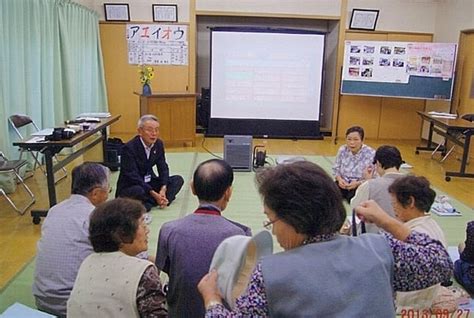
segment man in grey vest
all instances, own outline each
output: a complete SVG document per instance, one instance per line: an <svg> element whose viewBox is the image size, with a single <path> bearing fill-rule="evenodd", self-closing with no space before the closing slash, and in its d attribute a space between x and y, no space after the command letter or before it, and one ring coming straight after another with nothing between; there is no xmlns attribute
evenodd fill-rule
<svg viewBox="0 0 474 318"><path fill-rule="evenodd" d="M110 189L109 178L110 173L108 168L97 163L85 163L72 169L71 196L50 209L41 229L41 237L38 243L34 279L32 291L36 301L37 308L41 310L59 317L66 317L66 303L69 297L82 261L93 252L92 246L89 240L89 217L95 207L107 200Z"/></svg>
<svg viewBox="0 0 474 318"><path fill-rule="evenodd" d="M379 178L371 179L360 185L351 201L351 208L353 209L366 200L373 200L379 204L379 206L391 216L396 217L391 202L391 197L388 191L389 186L397 179L404 175L398 171L403 162L400 152L395 146L383 145L378 148L374 157L374 164ZM379 228L374 224L366 224L366 231L372 233L379 233ZM358 226L358 232L360 232L360 223Z"/></svg>

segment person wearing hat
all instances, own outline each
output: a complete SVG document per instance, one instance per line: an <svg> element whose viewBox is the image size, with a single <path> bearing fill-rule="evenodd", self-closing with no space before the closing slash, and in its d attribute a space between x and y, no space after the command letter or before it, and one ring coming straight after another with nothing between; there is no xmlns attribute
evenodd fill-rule
<svg viewBox="0 0 474 318"><path fill-rule="evenodd" d="M452 263L446 250L439 242L422 233L413 232L401 222L385 213L373 200L366 201L355 209L365 222L374 223L386 231L382 235L369 233L358 237L353 237L337 234L345 219L345 211L339 190L329 175L316 164L303 161L264 169L257 174L258 189L263 199L265 213L268 218L266 225L272 227L272 232L285 251L261 258L255 267L246 290L237 300L232 311L224 307L217 285L217 271L213 270L202 278L198 286L204 301L208 317L246 316L251 317L395 317L393 292L420 289L436 284L449 278L452 272Z"/></svg>
<svg viewBox="0 0 474 318"><path fill-rule="evenodd" d="M214 252L223 240L233 235L251 235L250 229L243 225L229 220L222 216L222 212L227 206L232 194L233 172L229 164L219 159L212 159L201 163L195 170L191 186L193 194L197 196L199 201L199 206L193 213L182 218L163 224L160 230L156 258L156 266L169 275L169 285L167 297L169 313L171 317L203 317L205 312L204 305L197 289L197 283L208 271Z"/></svg>
<svg viewBox="0 0 474 318"><path fill-rule="evenodd" d="M380 177L378 178L370 179L361 184L357 189L355 195L351 200L351 208L353 209L366 200L373 200L378 203L379 206L391 216L395 217L391 201L391 197L388 191L388 187L397 179L403 176L405 174L400 173L399 168L403 162L400 152L395 146L383 145L376 150L373 162L377 173ZM380 229L375 224L366 224L366 232L373 233L378 233Z"/></svg>

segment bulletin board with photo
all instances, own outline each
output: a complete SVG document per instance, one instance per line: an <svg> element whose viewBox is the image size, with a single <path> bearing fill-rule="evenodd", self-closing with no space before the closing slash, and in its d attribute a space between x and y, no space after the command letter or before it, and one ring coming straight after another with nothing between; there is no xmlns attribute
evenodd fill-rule
<svg viewBox="0 0 474 318"><path fill-rule="evenodd" d="M452 93L457 45L453 43L400 42L378 41L345 41L345 48L341 92L343 94L349 94L399 97L450 100Z"/></svg>

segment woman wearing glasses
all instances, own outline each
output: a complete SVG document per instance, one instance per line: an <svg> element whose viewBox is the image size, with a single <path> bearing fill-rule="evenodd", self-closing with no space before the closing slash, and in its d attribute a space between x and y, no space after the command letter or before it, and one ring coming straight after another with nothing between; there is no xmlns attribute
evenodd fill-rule
<svg viewBox="0 0 474 318"><path fill-rule="evenodd" d="M79 270L67 307L67 317L73 317L167 317L166 300L162 290L158 272L154 264L148 261L135 257L140 253L146 251L148 247L148 236L149 230L144 219L145 207L138 201L128 199L119 198L107 202L96 208L91 215L89 231L89 237L95 253L88 256L83 262Z"/></svg>
<svg viewBox="0 0 474 318"><path fill-rule="evenodd" d="M318 165L303 161L265 169L258 173L257 180L259 191L263 199L265 213L268 218L266 225L272 227L272 232L285 251L261 259L254 270L245 293L237 299L235 309L230 311L224 307L216 285L217 273L213 271L205 276L198 285L205 304L207 317L236 316L325 317L394 317L393 292L420 289L443 281L451 275L452 263L444 247L437 241L430 239L427 235L410 231L405 225L383 212L374 201L367 201L356 209L361 218L368 222L374 222L388 233L381 235L369 234L358 237L341 236L337 234L346 217L341 195L335 183Z"/></svg>

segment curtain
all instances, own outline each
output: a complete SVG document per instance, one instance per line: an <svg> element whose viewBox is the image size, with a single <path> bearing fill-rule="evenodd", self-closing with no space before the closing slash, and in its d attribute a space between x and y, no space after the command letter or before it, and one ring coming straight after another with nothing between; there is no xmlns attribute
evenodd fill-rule
<svg viewBox="0 0 474 318"><path fill-rule="evenodd" d="M0 0L0 117L3 122L0 126L0 148L13 160L19 155L11 143L17 139L7 120L10 115L19 113L30 115L40 128L62 126L64 121L72 118L82 112L102 112L108 110L104 72L99 33L98 16L95 12L68 0Z"/></svg>

